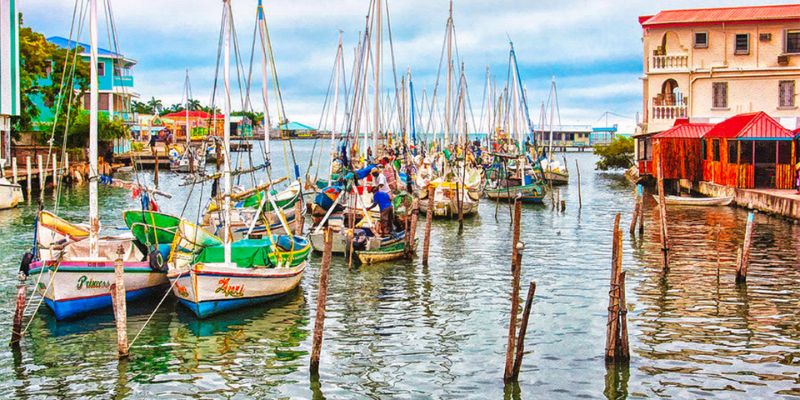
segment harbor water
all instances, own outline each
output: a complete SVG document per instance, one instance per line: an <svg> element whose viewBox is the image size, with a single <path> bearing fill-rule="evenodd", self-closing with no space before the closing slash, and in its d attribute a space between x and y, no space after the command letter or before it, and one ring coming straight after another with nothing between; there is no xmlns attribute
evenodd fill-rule
<svg viewBox="0 0 800 400"><path fill-rule="evenodd" d="M110 311L73 321L57 321L43 304L32 318L18 352L4 346L0 352L0 390L11 398L271 398L312 399L464 398L563 399L588 398L771 398L800 395L800 227L784 220L757 214L748 280L743 286L734 283L734 256L743 239L746 210L726 207L668 209L672 264L669 273L661 273L657 210L651 197L646 199L644 236L627 234L634 203L634 188L620 174L594 171L595 156L588 153L567 153L571 184L558 189L567 206L563 213L546 206L523 206L522 217L523 262L522 296L531 280L537 283L519 385L504 386L502 379L510 304L510 267L511 231L509 206L482 199L478 216L466 220L461 235L456 221L434 220L429 267L416 260L357 267L350 271L341 257L333 257L319 381L308 379L320 257L315 255L298 291L271 303L199 321L169 295L150 319L159 298L129 306L128 332L130 340L141 330L128 359L117 361L114 320ZM0 343L9 342L20 257L32 246L35 203L0 213ZM604 353L614 214L622 214L631 358L630 366L606 369ZM159 205L168 212L195 218L211 185L191 189L190 202L184 203L191 187L180 186L181 176L161 171L159 188L174 195L172 200L159 199ZM138 206L126 190L104 187L100 188L102 227L107 234L122 226L122 210ZM64 189L59 202L59 215L71 221L86 220L88 195L86 185ZM285 175L284 143L273 143L275 177ZM302 171L311 157L312 141L293 143ZM579 208L575 159L581 167L583 208ZM46 195L44 207L53 209L53 196ZM138 176L149 183L151 170ZM32 310L40 298L32 297Z"/></svg>

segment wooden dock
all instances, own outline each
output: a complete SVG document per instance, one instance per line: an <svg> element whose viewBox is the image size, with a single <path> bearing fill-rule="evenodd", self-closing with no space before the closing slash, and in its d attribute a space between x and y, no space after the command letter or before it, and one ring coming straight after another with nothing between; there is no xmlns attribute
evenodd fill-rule
<svg viewBox="0 0 800 400"><path fill-rule="evenodd" d="M708 182L701 182L692 188L703 195L716 197L723 196L730 196L734 197L734 204L741 207L758 210L763 212L796 220L800 220L800 195L793 189L741 189L724 186Z"/></svg>

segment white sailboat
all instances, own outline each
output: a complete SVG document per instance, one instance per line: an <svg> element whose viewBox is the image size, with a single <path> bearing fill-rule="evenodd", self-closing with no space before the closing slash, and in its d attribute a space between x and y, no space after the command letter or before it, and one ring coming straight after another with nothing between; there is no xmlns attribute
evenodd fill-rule
<svg viewBox="0 0 800 400"><path fill-rule="evenodd" d="M245 239L234 241L232 233L231 201L222 201L223 225L221 238L185 220L181 221L174 245L175 249L169 263L169 278L173 285L173 292L182 304L202 318L230 310L264 302L290 292L298 286L308 264L307 260L311 247L306 239L298 236L272 234L268 230L266 239ZM224 138L224 155L223 185L226 200L232 192L230 152L230 116L231 110L230 87L230 45L233 22L230 0L223 0L223 20ZM286 221L267 186L257 212L262 211L266 203L270 204L287 231ZM260 2L257 9L262 41L266 36L266 25L263 8Z"/></svg>
<svg viewBox="0 0 800 400"><path fill-rule="evenodd" d="M28 271L30 277L36 280L36 287L58 320L72 318L104 308L111 307L112 303L109 289L115 278L114 262L119 258L123 259L126 300L131 301L144 297L148 297L167 282L165 272L153 268L133 242L133 236L129 233L119 236L100 237L100 223L98 215L98 63L97 0L90 0L90 129L89 152L90 173L89 182L89 223L83 226L69 223L46 211L40 211L37 220L37 247Z"/></svg>

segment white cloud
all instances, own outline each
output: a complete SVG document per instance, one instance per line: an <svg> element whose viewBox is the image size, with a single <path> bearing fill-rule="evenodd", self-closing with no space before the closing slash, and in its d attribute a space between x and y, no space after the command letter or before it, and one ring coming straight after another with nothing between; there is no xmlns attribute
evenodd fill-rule
<svg viewBox="0 0 800 400"><path fill-rule="evenodd" d="M533 108L546 96L551 74L558 76L563 117L576 120L595 119L606 110L632 116L641 108L638 65L641 61L641 30L636 17L655 13L661 8L689 8L748 4L746 0L681 0L666 2L616 0L604 1L574 0L536 2L513 0L458 0L453 7L460 56L467 68L473 105L480 104L486 65L490 66L500 85L505 79L509 37L513 38ZM205 102L209 100L217 51L222 4L220 0L112 0L122 51L139 62L135 69L136 89L144 98L159 97L167 104L178 102L181 97L185 67L190 69L195 97ZM301 1L295 0L265 0L265 6L288 113L291 118L309 123L317 123L334 57L338 29L344 30L346 66L350 69L358 32L363 30L370 0ZM389 0L398 74L412 66L417 89L433 90L449 4L444 0ZM48 35L68 35L73 4L67 1L27 0L21 4L25 24ZM247 64L255 17L256 0L232 0L242 56ZM107 44L105 25L101 22L101 44Z"/></svg>

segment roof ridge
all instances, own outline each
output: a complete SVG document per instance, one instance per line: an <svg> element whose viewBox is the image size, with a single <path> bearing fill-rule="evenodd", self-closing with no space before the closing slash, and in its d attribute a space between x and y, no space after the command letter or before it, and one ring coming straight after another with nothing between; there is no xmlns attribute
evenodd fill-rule
<svg viewBox="0 0 800 400"><path fill-rule="evenodd" d="M664 12L696 11L721 10L742 9L765 8L775 8L791 6L800 6L800 4L770 4L768 5L742 6L716 7L694 8L673 9L663 10L659 11L656 15Z"/></svg>

